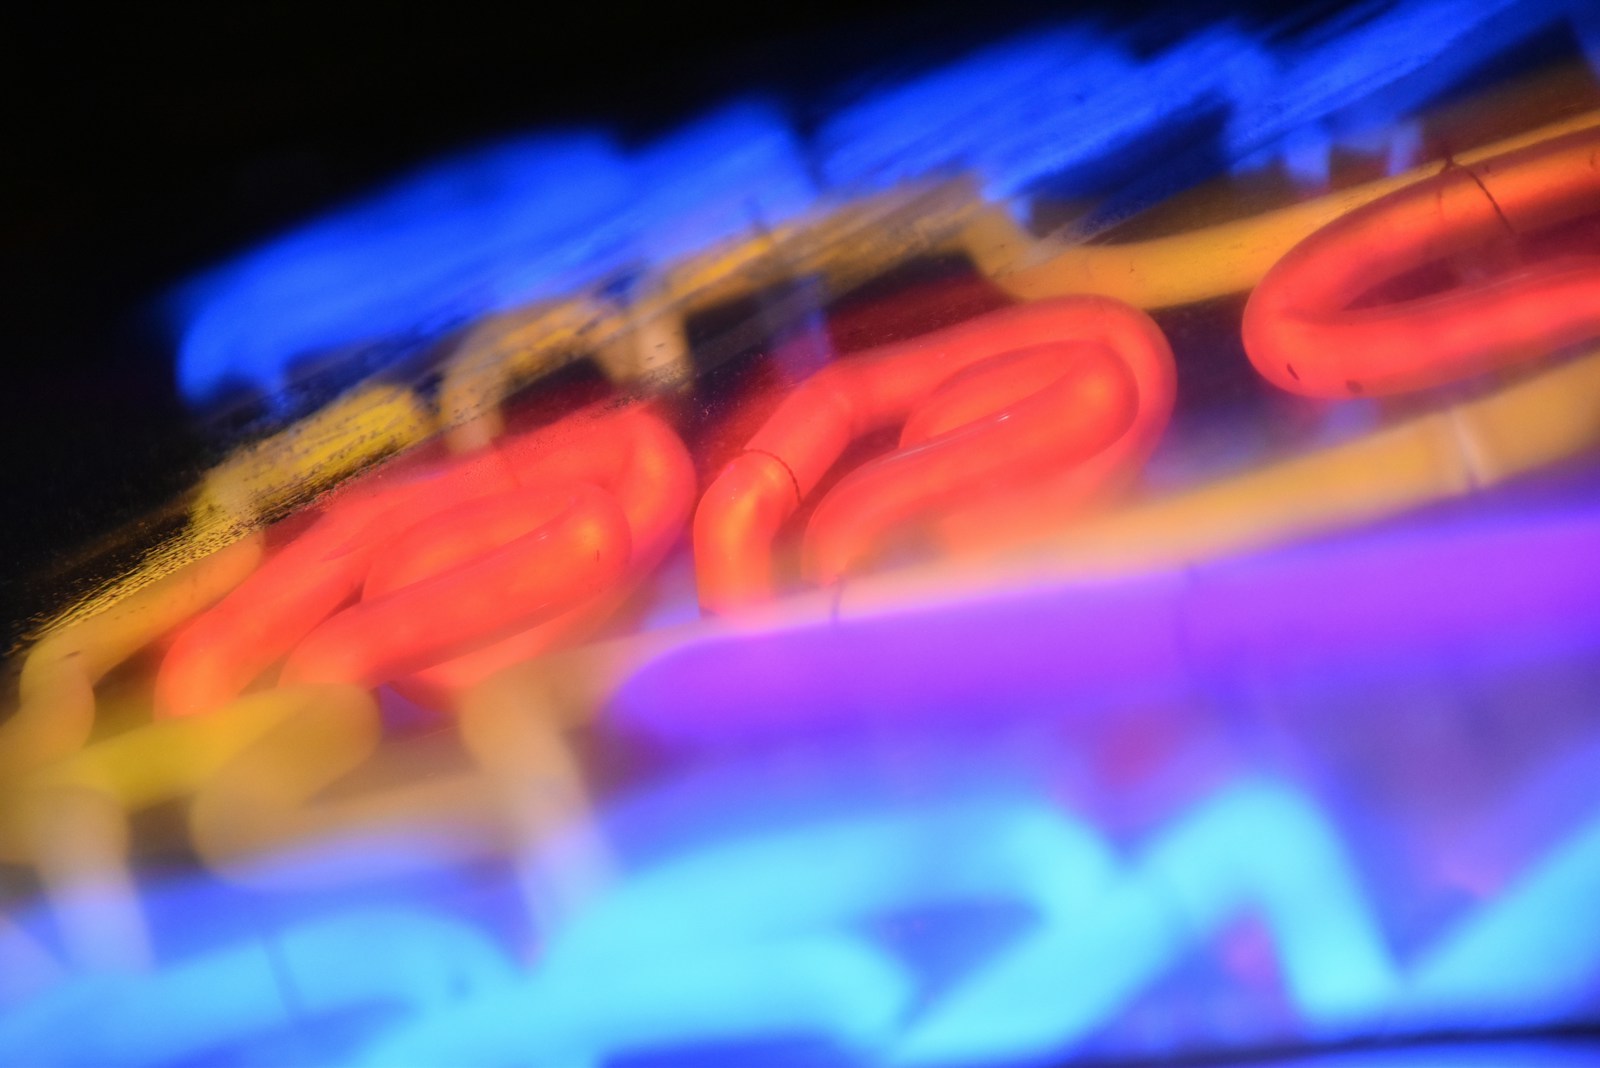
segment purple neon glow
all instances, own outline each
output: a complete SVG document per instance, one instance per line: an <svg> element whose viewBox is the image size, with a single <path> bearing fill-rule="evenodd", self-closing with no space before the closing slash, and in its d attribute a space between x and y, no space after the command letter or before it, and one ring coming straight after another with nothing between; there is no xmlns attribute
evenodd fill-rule
<svg viewBox="0 0 1600 1068"><path fill-rule="evenodd" d="M1600 507L1535 516L1495 518L1359 536L1341 542L1225 561L1126 581L1061 585L1007 598L696 643L659 659L624 684L609 709L610 722L624 730L669 738L704 739L820 725L965 720L1037 711L1070 695L1084 705L1101 695L1150 700L1244 675L1317 685L1363 673L1382 673L1433 663L1449 667L1507 661L1600 645Z"/></svg>

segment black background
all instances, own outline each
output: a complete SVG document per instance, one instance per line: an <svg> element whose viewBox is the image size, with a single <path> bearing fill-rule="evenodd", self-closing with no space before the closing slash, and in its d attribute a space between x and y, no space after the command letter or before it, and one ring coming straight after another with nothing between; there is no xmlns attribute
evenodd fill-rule
<svg viewBox="0 0 1600 1068"><path fill-rule="evenodd" d="M68 11L0 27L9 76L0 162L0 343L7 396L0 481L6 513L0 540L0 644L9 644L25 616L49 606L60 560L184 490L203 454L195 423L175 398L170 345L152 306L173 283L433 155L536 126L600 124L642 141L734 93L764 91L787 105L802 128L826 112L831 102L896 73L931 66L1001 36L1074 16L1139 30L1155 44L1224 15L1264 22L1267 5L1094 3L1067 6L999 0L967 4L868 2L847 5L571 4L491 22L443 5L419 17L224 7L104 18Z"/></svg>

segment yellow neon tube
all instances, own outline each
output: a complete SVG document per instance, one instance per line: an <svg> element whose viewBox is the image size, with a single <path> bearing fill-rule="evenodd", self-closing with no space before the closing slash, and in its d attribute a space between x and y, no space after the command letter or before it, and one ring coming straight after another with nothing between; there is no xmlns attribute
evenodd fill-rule
<svg viewBox="0 0 1600 1068"><path fill-rule="evenodd" d="M18 710L0 726L0 782L14 781L31 770L69 756L89 739L95 716L94 686L108 671L223 596L254 570L262 554L261 538L250 536L155 582L99 613L49 632L26 653L21 672Z"/></svg>
<svg viewBox="0 0 1600 1068"><path fill-rule="evenodd" d="M1113 297L1146 309L1178 305L1248 290L1295 245L1335 219L1382 196L1437 173L1445 161L1437 161L1391 178L1384 178L1251 217L1170 236L1120 244L1080 245L1052 252L1048 242L1037 243L994 213L974 223L968 242L981 270L1009 294L1024 301L1071 294L1094 294ZM1465 152L1455 162L1473 163L1600 123L1600 111L1591 111ZM1026 261L1048 256L1043 262L1016 264L1019 246Z"/></svg>

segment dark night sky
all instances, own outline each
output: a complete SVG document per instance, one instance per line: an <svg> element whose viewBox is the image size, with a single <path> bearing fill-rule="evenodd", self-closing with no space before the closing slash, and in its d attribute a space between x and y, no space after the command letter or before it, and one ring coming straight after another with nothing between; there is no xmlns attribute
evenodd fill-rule
<svg viewBox="0 0 1600 1068"><path fill-rule="evenodd" d="M0 29L12 86L5 96L0 181L0 341L9 393L0 490L7 508L0 554L0 618L13 622L49 596L51 562L179 493L191 480L199 449L196 431L174 397L168 344L150 311L153 298L182 277L435 154L531 127L599 122L642 140L737 92L764 91L789 104L801 123L862 80L938 62L993 38L1077 13L1166 34L1236 9L1237 5L1056 5L998 0L977 4L867 2L735 8L692 1L630 8L573 3L512 23L486 24L440 8L415 21L215 6L182 14L141 13L110 24L70 12Z"/></svg>

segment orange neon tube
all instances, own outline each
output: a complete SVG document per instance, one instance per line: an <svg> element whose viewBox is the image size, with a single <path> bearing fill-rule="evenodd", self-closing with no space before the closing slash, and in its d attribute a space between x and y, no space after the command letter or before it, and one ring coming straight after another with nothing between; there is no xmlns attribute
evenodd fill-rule
<svg viewBox="0 0 1600 1068"><path fill-rule="evenodd" d="M1243 320L1244 343L1251 361L1265 378L1287 391L1321 397L1392 394L1431 387L1538 357L1600 334L1600 257L1591 254L1554 259L1436 294L1369 307L1351 307L1378 284L1476 248L1550 229L1600 209L1600 128L1570 134L1469 166L1458 166L1374 202L1324 227L1291 250L1263 279L1248 301Z"/></svg>
<svg viewBox="0 0 1600 1068"><path fill-rule="evenodd" d="M157 713L183 716L224 706L287 655L283 679L297 683L376 685L409 676L431 696L469 684L496 669L586 633L613 611L630 582L657 562L681 531L694 495L692 463L675 433L655 416L633 408L616 414L584 413L388 486L364 479L341 492L316 522L224 600L181 632L157 674Z"/></svg>
<svg viewBox="0 0 1600 1068"><path fill-rule="evenodd" d="M853 440L875 431L901 426L900 450L852 473L819 503L804 543L805 568L812 581L831 583L877 550L886 536L913 520L932 520L1023 488L1052 497L1086 498L1141 466L1170 418L1175 386L1171 352L1157 326L1135 308L1104 298L1074 298L1006 309L916 339L882 347L831 365L808 380L786 399L706 492L695 517L695 554L701 604L713 613L734 610L768 599L774 591L772 541Z"/></svg>

